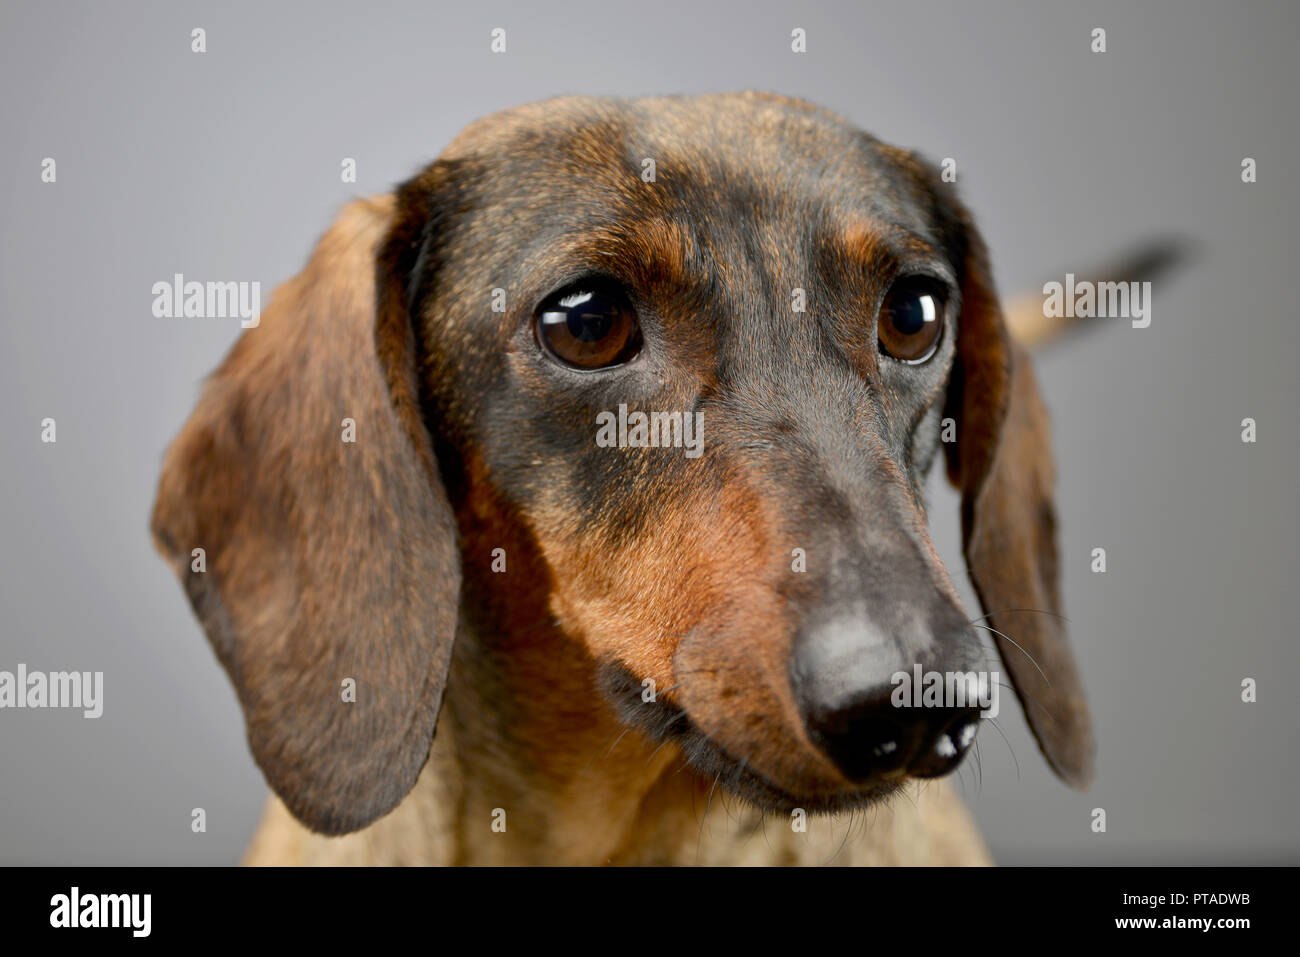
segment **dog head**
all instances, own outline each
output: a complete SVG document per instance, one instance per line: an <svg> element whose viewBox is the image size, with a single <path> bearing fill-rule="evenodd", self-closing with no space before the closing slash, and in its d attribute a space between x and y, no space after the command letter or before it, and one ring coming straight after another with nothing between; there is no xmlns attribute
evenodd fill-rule
<svg viewBox="0 0 1300 957"><path fill-rule="evenodd" d="M962 759L980 721L978 707L894 708L896 674L981 672L989 666L976 625L989 627L1048 762L1070 783L1086 783L1093 753L1088 715L1059 614L1048 425L1028 360L1007 336L982 240L949 185L911 153L885 145L820 109L777 96L748 94L635 100L562 99L511 110L475 123L434 163L387 198L352 204L218 369L166 460L152 523L241 698L253 754L281 799L308 826L332 834L360 828L398 804L428 756L456 633L478 635L509 708L512 654L527 655L530 631L553 628L574 644L573 662L552 662L563 695L603 694L627 723L679 746L695 767L765 808L836 809L880 798L908 777L946 774ZM927 533L922 482L941 448L962 500L965 557L985 615L972 624ZM194 572L190 554L201 546L208 566Z"/></svg>

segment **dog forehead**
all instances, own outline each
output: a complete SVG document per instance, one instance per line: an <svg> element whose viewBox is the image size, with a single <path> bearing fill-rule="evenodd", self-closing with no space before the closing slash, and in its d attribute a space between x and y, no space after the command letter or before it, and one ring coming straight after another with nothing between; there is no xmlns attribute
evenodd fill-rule
<svg viewBox="0 0 1300 957"><path fill-rule="evenodd" d="M711 95L630 99L570 97L534 103L493 114L469 126L412 185L433 209L425 235L435 237L436 254L427 259L443 266L431 279L442 300L485 281L533 299L587 271L605 272L626 282L678 288L689 297L728 288L740 295L774 281L804 285L834 276L885 275L893 263L913 255L942 259L942 232L936 227L935 200L923 168L911 153L884 144L831 113L801 101L765 94Z"/></svg>
<svg viewBox="0 0 1300 957"><path fill-rule="evenodd" d="M716 202L758 202L769 210L806 213L814 207L851 209L870 218L915 227L925 200L917 184L917 162L909 152L885 145L837 115L804 101L762 92L637 98L562 97L499 111L469 125L444 151L439 159L473 171L482 190L530 207L539 193L550 203L572 201L591 211L681 207L698 216Z"/></svg>

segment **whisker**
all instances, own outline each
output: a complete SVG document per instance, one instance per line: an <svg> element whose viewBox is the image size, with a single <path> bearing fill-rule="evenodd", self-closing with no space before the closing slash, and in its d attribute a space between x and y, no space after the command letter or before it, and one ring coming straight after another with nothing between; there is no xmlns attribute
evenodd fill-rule
<svg viewBox="0 0 1300 957"><path fill-rule="evenodd" d="M985 629L1004 638L1024 654L1027 659L1033 664L1050 688L1051 684L1036 661L1022 646L1009 636L998 630L985 625L973 625L977 628Z"/></svg>
<svg viewBox="0 0 1300 957"><path fill-rule="evenodd" d="M609 757L609 756L620 741L632 730L632 726L628 725L617 737L602 757L602 760Z"/></svg>
<svg viewBox="0 0 1300 957"><path fill-rule="evenodd" d="M652 751L647 759L646 764L648 766L657 754L667 745L673 742L673 738L665 737ZM672 718L658 729L660 731L665 731L674 723L686 717L686 713L682 711Z"/></svg>
<svg viewBox="0 0 1300 957"><path fill-rule="evenodd" d="M740 783L741 779L745 774L745 767L749 765L749 761L750 755L745 755L745 759L739 763L732 771L732 787L736 787ZM727 811L727 819L734 823L738 820L733 810L727 806L727 791L722 793L723 810Z"/></svg>
<svg viewBox="0 0 1300 957"><path fill-rule="evenodd" d="M848 841L849 835L852 829L853 819L853 809L850 808L849 820L848 820L844 835L839 845L831 856L823 864L828 865L838 857L843 851Z"/></svg>
<svg viewBox="0 0 1300 957"><path fill-rule="evenodd" d="M697 838L697 849L696 862L699 863L701 854L703 832L707 823L714 792L716 789L721 773L720 771L715 777L712 785L710 789L705 811L700 820L699 832Z"/></svg>
<svg viewBox="0 0 1300 957"><path fill-rule="evenodd" d="M1015 754L1014 750L1005 734L995 720L991 717L986 720L992 725L1002 738L1006 744L1015 764L1017 775L1018 782L1021 776L1021 772L1017 756Z"/></svg>
<svg viewBox="0 0 1300 957"><path fill-rule="evenodd" d="M1063 615L1048 610L1028 608L1011 608L994 611L970 620L969 624L974 624L996 615L1017 612L1026 612L1043 614L1053 616L1069 623L1071 621Z"/></svg>

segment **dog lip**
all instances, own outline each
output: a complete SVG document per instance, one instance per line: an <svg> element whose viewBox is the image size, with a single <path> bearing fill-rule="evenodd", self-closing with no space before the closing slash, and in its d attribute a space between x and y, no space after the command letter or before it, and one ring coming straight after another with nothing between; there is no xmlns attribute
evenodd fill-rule
<svg viewBox="0 0 1300 957"><path fill-rule="evenodd" d="M626 724L639 730L658 743L672 743L678 746L688 764L705 778L714 778L723 788L760 809L781 814L800 809L812 813L832 813L860 808L885 800L900 790L907 776L868 782L857 782L843 789L797 794L773 781L748 765L748 760L739 761L695 724L685 709L670 701L661 693L648 702L641 697L641 681L621 663L603 665L599 671L599 686Z"/></svg>
<svg viewBox="0 0 1300 957"><path fill-rule="evenodd" d="M681 747L689 764L706 778L712 776L728 791L765 811L787 814L796 809L812 813L833 813L865 807L886 800L901 789L906 778L884 779L866 786L857 785L843 790L797 794L775 783L743 762L738 762L722 747L705 734L692 726L687 733L692 735L686 743L682 741L683 733L670 732L670 738Z"/></svg>

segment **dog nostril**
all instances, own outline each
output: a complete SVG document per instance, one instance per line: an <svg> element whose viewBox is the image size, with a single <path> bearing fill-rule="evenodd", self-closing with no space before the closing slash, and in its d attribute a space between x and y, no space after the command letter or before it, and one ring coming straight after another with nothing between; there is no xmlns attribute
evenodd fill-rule
<svg viewBox="0 0 1300 957"><path fill-rule="evenodd" d="M858 734L861 750L869 754L868 765L877 771L888 772L901 770L907 762L910 748L905 743L904 736L897 727L868 724L865 731L859 730Z"/></svg>
<svg viewBox="0 0 1300 957"><path fill-rule="evenodd" d="M914 776L925 778L938 777L948 774L960 763L974 742L978 729L978 711L974 714L963 712L939 731L928 748L919 754L909 770Z"/></svg>
<svg viewBox="0 0 1300 957"><path fill-rule="evenodd" d="M941 733L933 748L939 756L945 758L952 757L967 750L974 739L977 728L974 723L965 724L958 732L946 731Z"/></svg>
<svg viewBox="0 0 1300 957"><path fill-rule="evenodd" d="M808 721L810 736L816 745L851 779L862 779L876 775L892 776L905 770L915 745L915 732L907 722L900 722L894 710L873 701L829 713Z"/></svg>

